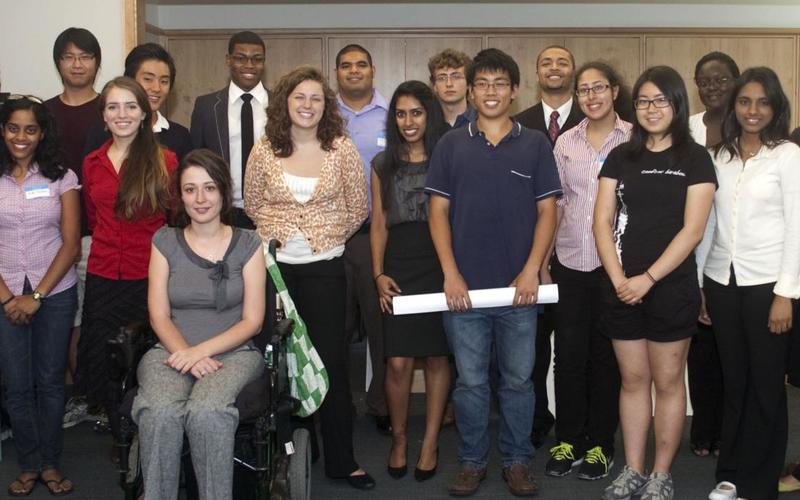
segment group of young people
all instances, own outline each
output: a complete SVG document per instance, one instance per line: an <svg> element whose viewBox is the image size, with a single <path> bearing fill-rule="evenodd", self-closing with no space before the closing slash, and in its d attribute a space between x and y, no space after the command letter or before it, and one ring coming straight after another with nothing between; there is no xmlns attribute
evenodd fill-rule
<svg viewBox="0 0 800 500"><path fill-rule="evenodd" d="M282 76L270 92L264 88L265 45L257 34L242 31L230 38L226 60L232 79L225 89L197 98L190 131L166 119L159 111L177 75L171 56L157 44L139 45L126 58L125 76L114 78L97 95L92 88L101 57L98 41L85 29L70 28L57 37L53 54L65 91L46 103L33 96L11 95L0 110L0 194L7 201L0 210L0 359L20 471L7 493L25 497L40 482L54 495L70 494L76 487L59 470L69 343L76 344L75 393L88 400L67 413L102 408L115 428L114 396L110 393L105 341L123 325L148 322L160 340L137 367L141 386L132 410L139 428L146 498L177 498L181 444L187 434L201 498L231 498L236 394L263 371L262 358L250 339L262 329L266 272L262 242L277 239L277 264L329 375L330 389L319 411L326 475L367 491L376 480L359 465L354 455L347 290L359 298L374 366L372 411L393 438L386 471L396 481L408 474L407 414L415 358L425 358L426 428L413 473L418 482L435 476L440 454L437 437L450 398L461 443L458 471L447 485L451 496L471 496L487 475L492 387L496 387L503 477L512 495L535 495L539 487L530 466L542 393L533 380L544 339L555 330L556 441L544 473L600 480L612 471L616 428L623 430L624 468L598 495L607 500L675 498L670 468L681 439L686 410L684 375L688 358L694 406L692 449L700 456L719 454L713 500L775 498L786 448L788 421L784 381L795 300L800 296L800 148L789 140L789 105L776 74L766 67L740 71L731 57L715 51L698 61L694 79L706 112L690 117L688 91L678 72L668 66L649 67L629 90L612 66L598 60L577 67L568 49L551 45L536 57L543 103L511 117L521 78L517 62L499 49L484 49L473 57L448 49L430 58L430 82L404 81L387 101L372 87L375 68L366 48L349 44L336 55L337 93L318 69L303 65ZM448 312L392 316L394 296L444 291ZM469 290L514 286L511 306L473 309ZM552 282L559 285L559 303L543 315L537 306L538 286ZM645 457L651 419L655 435L655 462L648 468ZM312 418L295 421L311 430L315 456L319 455ZM782 490L800 489L797 478L780 478Z"/></svg>

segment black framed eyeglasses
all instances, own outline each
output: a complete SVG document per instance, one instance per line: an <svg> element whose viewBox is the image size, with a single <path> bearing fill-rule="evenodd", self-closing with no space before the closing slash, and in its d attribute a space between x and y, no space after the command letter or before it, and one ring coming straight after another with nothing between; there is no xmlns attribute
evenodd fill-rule
<svg viewBox="0 0 800 500"><path fill-rule="evenodd" d="M651 104L656 108L665 108L671 106L671 101L666 97L658 97L654 99L639 98L635 99L633 103L635 109L640 110L644 110L649 109Z"/></svg>
<svg viewBox="0 0 800 500"><path fill-rule="evenodd" d="M583 87L576 89L575 94L579 97L584 97L588 96L590 92L596 95L600 95L606 92L610 88L610 84L598 84L591 87Z"/></svg>
<svg viewBox="0 0 800 500"><path fill-rule="evenodd" d="M713 85L717 87L725 87L734 80L730 77L714 77L712 78L696 78L695 82L699 89L705 89L710 87Z"/></svg>

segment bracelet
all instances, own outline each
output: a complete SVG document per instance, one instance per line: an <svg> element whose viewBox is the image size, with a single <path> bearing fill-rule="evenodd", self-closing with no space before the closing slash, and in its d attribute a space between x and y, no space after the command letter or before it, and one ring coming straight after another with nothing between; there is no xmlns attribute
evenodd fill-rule
<svg viewBox="0 0 800 500"><path fill-rule="evenodd" d="M385 273L380 273L374 277L373 280L375 281L381 276L385 276Z"/></svg>
<svg viewBox="0 0 800 500"><path fill-rule="evenodd" d="M657 282L657 280L650 274L649 270L647 270L643 273L651 280L652 284L656 284Z"/></svg>
<svg viewBox="0 0 800 500"><path fill-rule="evenodd" d="M16 296L12 294L8 299L0 303L0 306L4 306L3 307L12 301L15 297Z"/></svg>

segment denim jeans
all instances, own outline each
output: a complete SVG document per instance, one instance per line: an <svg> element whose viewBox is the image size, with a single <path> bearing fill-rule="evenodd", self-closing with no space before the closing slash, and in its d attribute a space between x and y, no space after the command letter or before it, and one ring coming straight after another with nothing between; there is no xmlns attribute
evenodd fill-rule
<svg viewBox="0 0 800 500"><path fill-rule="evenodd" d="M498 447L502 455L503 467L519 464L528 464L535 452L530 440L534 409L534 391L531 377L535 356L535 337L537 317L537 306L515 308L505 307L474 309L464 312L445 312L443 316L445 329L458 372L453 398L456 422L461 438L458 461L475 468L485 468L488 462L489 442L488 428L490 409L490 395L489 372L491 347L494 342L499 374L498 398L500 413L500 426L498 436Z"/></svg>
<svg viewBox="0 0 800 500"><path fill-rule="evenodd" d="M0 314L0 367L6 384L8 412L14 436L14 442L21 470L25 472L36 472L51 468L58 468L62 447L62 419L65 399L64 376L68 344L77 302L77 290L73 287L43 299L41 306L28 325L13 325L4 314Z"/></svg>

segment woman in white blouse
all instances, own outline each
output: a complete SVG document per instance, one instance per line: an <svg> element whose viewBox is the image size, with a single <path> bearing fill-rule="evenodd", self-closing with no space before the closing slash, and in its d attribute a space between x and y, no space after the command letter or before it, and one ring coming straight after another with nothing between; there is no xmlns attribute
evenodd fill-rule
<svg viewBox="0 0 800 500"><path fill-rule="evenodd" d="M719 186L715 198L716 222L707 233L711 243L704 271L704 288L722 365L724 381L724 408L720 453L716 474L719 483L708 497L715 500L742 497L761 500L777 498L777 484L786 450L787 430L787 404L784 382L789 329L792 323L792 300L800 297L800 147L788 141L789 102L774 71L764 67L747 69L737 81L722 127L722 142L715 148L714 159Z"/></svg>

